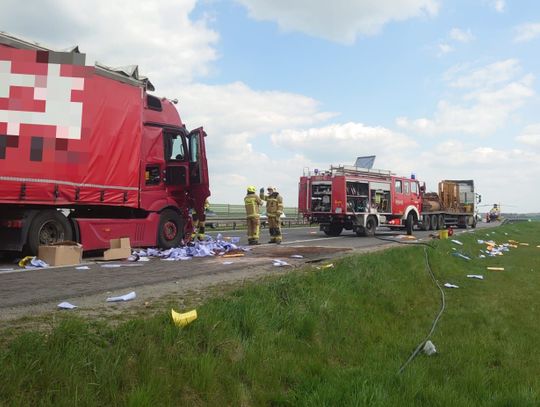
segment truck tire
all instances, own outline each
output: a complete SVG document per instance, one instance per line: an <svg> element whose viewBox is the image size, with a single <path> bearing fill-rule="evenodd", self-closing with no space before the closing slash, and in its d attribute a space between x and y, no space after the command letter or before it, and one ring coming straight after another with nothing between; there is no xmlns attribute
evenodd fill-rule
<svg viewBox="0 0 540 407"><path fill-rule="evenodd" d="M38 213L33 219L28 232L26 252L31 255L37 255L39 246L53 243L65 240L73 240L73 231L68 219L60 212L56 210L45 210Z"/></svg>
<svg viewBox="0 0 540 407"><path fill-rule="evenodd" d="M422 230L426 231L430 230L431 224L431 220L430 215L424 215L423 217Z"/></svg>
<svg viewBox="0 0 540 407"><path fill-rule="evenodd" d="M356 231L356 235L360 237L372 237L375 235L376 225L376 221L374 217L370 216L366 221L366 223L365 227L358 227Z"/></svg>
<svg viewBox="0 0 540 407"><path fill-rule="evenodd" d="M376 221L374 217L372 216L371 216L367 218L365 228L365 236L370 237L374 237L377 224L376 226Z"/></svg>
<svg viewBox="0 0 540 407"><path fill-rule="evenodd" d="M407 235L412 235L414 227L415 219L414 213L412 211L407 215L406 224L406 231Z"/></svg>
<svg viewBox="0 0 540 407"><path fill-rule="evenodd" d="M182 219L178 213L171 209L165 209L160 215L160 219L158 229L158 246L163 249L168 249L178 247L183 236L184 230Z"/></svg>
<svg viewBox="0 0 540 407"><path fill-rule="evenodd" d="M438 229L441 230L445 229L445 220L444 215L440 214L438 217Z"/></svg>
<svg viewBox="0 0 540 407"><path fill-rule="evenodd" d="M437 230L438 228L438 216L436 215L431 215L431 219L430 220L431 224L430 226L430 230Z"/></svg>
<svg viewBox="0 0 540 407"><path fill-rule="evenodd" d="M328 236L338 236L342 233L343 229L343 226L339 224L331 224L327 230L325 228L324 233Z"/></svg>

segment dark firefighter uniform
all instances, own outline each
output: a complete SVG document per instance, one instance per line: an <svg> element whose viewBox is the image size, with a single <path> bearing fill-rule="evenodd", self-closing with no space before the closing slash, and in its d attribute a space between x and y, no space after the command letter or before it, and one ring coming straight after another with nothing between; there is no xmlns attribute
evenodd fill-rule
<svg viewBox="0 0 540 407"><path fill-rule="evenodd" d="M280 217L283 212L283 202L282 198L279 194L276 187L267 187L268 195L264 195L264 191L263 187L260 191L260 198L266 201L266 211L268 218L269 231L271 238L269 243L275 243L280 244L282 240Z"/></svg>

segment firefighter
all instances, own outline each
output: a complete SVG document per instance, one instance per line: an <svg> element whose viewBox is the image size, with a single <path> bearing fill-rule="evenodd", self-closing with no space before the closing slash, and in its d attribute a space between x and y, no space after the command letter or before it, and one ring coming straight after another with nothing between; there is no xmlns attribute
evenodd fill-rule
<svg viewBox="0 0 540 407"><path fill-rule="evenodd" d="M199 240L205 240L205 216L199 216L194 207L192 210L193 227L193 231L191 237L192 240L198 239ZM209 206L209 202L206 198L204 205L204 211L208 210Z"/></svg>
<svg viewBox="0 0 540 407"><path fill-rule="evenodd" d="M269 232L271 237L269 243L273 243L280 244L282 240L280 217L283 212L283 202L282 198L279 194L276 187L271 186L267 188L268 195L264 195L264 188L260 188L260 198L266 201L266 212L268 219Z"/></svg>
<svg viewBox="0 0 540 407"><path fill-rule="evenodd" d="M499 220L500 212L500 211L497 204L495 204L494 203L493 208L490 209L488 216L488 222L495 221Z"/></svg>
<svg viewBox="0 0 540 407"><path fill-rule="evenodd" d="M247 194L244 199L247 221L247 225L248 245L259 245L259 228L260 224L259 217L259 213L260 207L263 203L259 196L256 195L256 186L247 186Z"/></svg>

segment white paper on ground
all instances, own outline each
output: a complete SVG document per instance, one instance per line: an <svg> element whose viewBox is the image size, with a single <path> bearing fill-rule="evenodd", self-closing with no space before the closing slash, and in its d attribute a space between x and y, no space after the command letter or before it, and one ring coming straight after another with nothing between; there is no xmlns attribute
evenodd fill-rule
<svg viewBox="0 0 540 407"><path fill-rule="evenodd" d="M60 302L62 303L58 304L58 307L62 309L73 309L78 307L68 302Z"/></svg>
<svg viewBox="0 0 540 407"><path fill-rule="evenodd" d="M87 270L91 268L87 266L77 266L79 267L74 267L78 270Z"/></svg>
<svg viewBox="0 0 540 407"><path fill-rule="evenodd" d="M105 300L108 302L113 302L124 301L128 301L136 298L136 293L133 291L129 293L121 296L114 297L110 297Z"/></svg>
<svg viewBox="0 0 540 407"><path fill-rule="evenodd" d="M445 283L444 286L448 288L459 288L459 286L453 284L447 283Z"/></svg>
<svg viewBox="0 0 540 407"><path fill-rule="evenodd" d="M122 266L119 264L102 264L101 267L106 268L118 268Z"/></svg>
<svg viewBox="0 0 540 407"><path fill-rule="evenodd" d="M469 278L473 278L483 280L484 278L484 276L482 275L478 275L470 274L466 276Z"/></svg>
<svg viewBox="0 0 540 407"><path fill-rule="evenodd" d="M278 259L273 259L273 265L279 267L286 266L290 264L282 260Z"/></svg>
<svg viewBox="0 0 540 407"><path fill-rule="evenodd" d="M289 257L293 258L297 258L300 259L304 257L304 256L296 254L294 254Z"/></svg>
<svg viewBox="0 0 540 407"><path fill-rule="evenodd" d="M429 357L437 352L435 347L433 343L429 340L424 344L423 350Z"/></svg>
<svg viewBox="0 0 540 407"><path fill-rule="evenodd" d="M229 265L235 263L231 261L225 261L221 264L225 265Z"/></svg>
<svg viewBox="0 0 540 407"><path fill-rule="evenodd" d="M456 244L461 245L462 245L464 244L460 241L453 239L451 241Z"/></svg>

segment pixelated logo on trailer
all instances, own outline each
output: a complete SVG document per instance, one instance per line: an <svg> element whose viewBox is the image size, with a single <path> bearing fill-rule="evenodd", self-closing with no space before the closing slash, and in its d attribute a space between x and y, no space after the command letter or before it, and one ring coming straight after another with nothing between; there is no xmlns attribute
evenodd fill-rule
<svg viewBox="0 0 540 407"><path fill-rule="evenodd" d="M81 140L82 110L83 106L81 97L85 82L84 78L66 75L60 63L49 63L48 52L37 52L35 61L24 61L0 59L0 159L5 159L8 148L18 148L21 137L30 137L30 161L42 161L44 145L54 145L54 150L66 152L69 140Z"/></svg>

